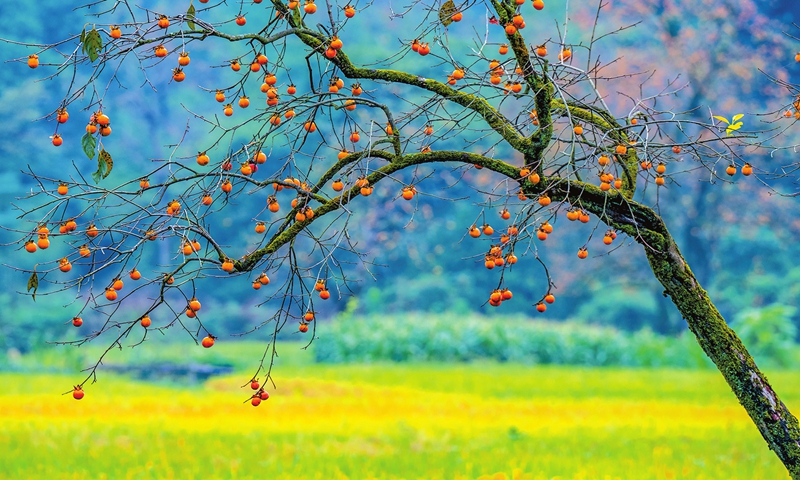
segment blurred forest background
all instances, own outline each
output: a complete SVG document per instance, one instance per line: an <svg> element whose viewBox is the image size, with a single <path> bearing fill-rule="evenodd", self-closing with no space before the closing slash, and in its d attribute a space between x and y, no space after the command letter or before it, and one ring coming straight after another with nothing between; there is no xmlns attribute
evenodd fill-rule
<svg viewBox="0 0 800 480"><path fill-rule="evenodd" d="M464 235L475 221L479 191L495 184L490 173L473 169L455 172L441 167L422 187L417 212L390 185L378 184L369 209L355 210L350 232L374 263L368 270L351 257L345 267L354 289L322 306L318 319L338 318L337 323L318 327L318 361L342 361L381 358L400 360L420 355L441 359L469 359L483 351L493 358L525 360L502 345L544 337L543 329L557 333L534 360L553 363L649 364L624 352L652 337L670 351L663 362L678 365L696 344L677 337L686 330L683 321L652 275L638 245L627 245L612 251L595 247L580 265L574 253L585 240L577 230L563 229L538 251L550 267L558 301L541 315L531 306L547 286L536 261L522 261L505 277L515 300L496 309L482 303L496 284L496 275L488 275ZM800 44L783 33L799 35L800 4L789 1L726 0L686 2L662 0L612 0L600 15L598 32L609 32L640 21L635 27L604 38L592 51L605 66L599 74L613 79L598 84L616 115L622 118L636 112L630 99L671 89L679 92L663 99L659 106L709 121L710 115L745 113L745 130L769 129L773 122L792 123L779 117L794 97L758 70L780 79L798 82L800 66L793 58ZM754 178L712 182L708 171L696 170L688 163L676 182L648 195L657 205L695 273L727 320L739 323L744 341L759 354L785 365L800 330L800 224L796 199L777 196ZM112 83L104 108L114 118L114 135L104 142L116 161L106 186L142 176L179 140L188 121L192 139L176 153L190 163L202 148L203 128L185 109L211 114L222 112L211 94L196 86L214 90L223 69L206 69L228 60L229 51L193 51L191 70L206 72L179 84L169 82L172 64L157 65L147 73L158 92L143 84L143 74L133 65L121 71L119 84ZM33 72L22 62L3 63L0 69L0 153L2 157L0 202L30 208L20 197L37 185L19 171L31 168L51 176L88 176L96 166L81 153L79 138L90 113L71 108L62 148L49 144L55 121L37 120L58 108L70 76L33 82L54 71L43 56L43 66ZM27 276L10 268L1 268L0 282L7 287L0 293L0 351L28 352L50 341L72 338L70 294L22 296ZM0 15L2 38L45 44L78 32L89 19L60 0L16 3ZM388 20L390 2L374 2L367 15L357 16L345 35L349 56L364 64L391 56L415 33L403 27L417 25L424 12L413 11L403 19ZM214 282L214 298L203 298L204 311L219 313L216 336L245 332L270 315L244 277L238 280ZM253 213L248 205L224 209L217 238L222 243L254 242ZM568 43L576 46L576 62L586 62L586 43L596 14L596 2L571 2ZM486 20L483 8L475 6L448 42L472 45L483 35ZM22 250L22 233L0 230L2 263L30 267L35 262ZM746 158L761 172L791 162L795 153L779 151L775 155ZM453 68L445 64L420 71L415 58L403 57L395 67L442 79ZM148 253L151 264L163 263L176 254L177 244L156 241ZM430 339L445 332L441 348L452 353L415 353L413 337ZM18 220L18 208L0 209L0 226L29 231L36 223ZM551 347L566 338L569 345L587 341L596 354L592 360L569 358L567 346ZM35 49L0 42L0 59L23 59ZM148 8L170 14L183 12L190 2L147 1ZM248 27L268 18L265 6L246 4ZM559 39L557 23L536 24L541 41ZM564 0L547 0L547 16L564 22ZM796 192L799 187L787 181L775 183L782 192ZM392 87L390 101L403 102L403 90ZM378 345L386 345L354 359L350 353ZM298 87L303 89L303 71L289 72ZM269 332L258 330L247 339L266 339ZM403 342L411 344L404 352L389 351ZM208 152L213 159L225 156L225 149ZM495 150L494 156L514 156L510 151ZM492 209L485 222L499 222ZM331 156L341 147L331 138ZM437 144L439 148L465 148L461 145ZM177 334L159 342L186 339ZM392 321L376 320L386 314Z"/></svg>

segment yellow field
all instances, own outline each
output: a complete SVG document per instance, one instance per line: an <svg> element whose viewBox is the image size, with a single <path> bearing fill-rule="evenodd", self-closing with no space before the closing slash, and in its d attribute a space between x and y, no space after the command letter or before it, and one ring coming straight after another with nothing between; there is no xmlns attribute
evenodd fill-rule
<svg viewBox="0 0 800 480"><path fill-rule="evenodd" d="M419 365L324 366L310 364L279 367L278 388L258 409L243 403L249 394L242 386L246 375L214 379L200 387L166 387L103 376L81 402L61 395L76 377L0 374L4 388L0 397L0 477L18 479L151 479L161 478L356 479L377 478L450 479L496 478L543 479L776 479L789 478L716 372L686 372L667 370L609 370L488 364L443 366ZM771 381L790 407L800 396L791 374L772 374Z"/></svg>

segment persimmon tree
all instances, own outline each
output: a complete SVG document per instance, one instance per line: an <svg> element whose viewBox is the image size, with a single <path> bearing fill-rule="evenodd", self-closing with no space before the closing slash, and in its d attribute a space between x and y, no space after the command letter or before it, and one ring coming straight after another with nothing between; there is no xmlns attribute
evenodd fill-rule
<svg viewBox="0 0 800 480"><path fill-rule="evenodd" d="M390 185L398 202L410 201L412 219L420 196L443 197L449 192L426 188L434 168L450 170L456 180L452 186L478 196L473 225L464 225L464 242L472 242L475 258L498 279L494 291L468 293L486 298L474 307L505 308L514 303L543 312L555 301L554 280L565 265L547 265L539 253L561 229L581 229L586 240L575 247L577 265L585 257L620 247L626 241L639 244L660 283L767 442L795 479L800 477L800 427L696 279L657 210L660 188L679 188L680 174L698 170L723 183L736 175L770 188L768 172L757 164L758 151L775 148L787 128L776 111L757 129L736 112L681 113L670 109L668 99L680 93L678 86L624 92L633 107L618 113L609 108L598 82L613 85L599 56L603 37L623 31L593 32L578 43L565 20L550 39L540 33L552 19L542 1L439 2L435 7L416 1L387 13L392 21L423 20L399 31L395 49L385 58L374 58L369 39L358 33L359 21L377 22L377 5L362 3L257 1L229 4L205 0L158 13L121 0L104 10L105 1L85 6L91 22L79 33L54 44L39 45L25 61L52 77L70 78L62 103L47 116L56 127L52 144L80 143L86 156L98 164L93 174L77 166L57 172L24 170L38 187L22 201L17 246L38 256L35 268L17 267L29 275L28 295L75 294L71 324L85 329L83 317L101 318L73 346L99 339L112 349L125 343L137 344L171 327L181 328L206 349L215 345L215 318L225 313L203 311L201 283L231 281L253 289L270 313L255 328L271 330L271 340L247 385L253 389L252 405L268 397L263 385L272 381L277 333L289 328L315 337L319 302L339 300L349 292L348 262L356 261L369 269L372 261L353 239L353 213L377 207L370 198L376 185ZM125 68L136 70L143 94L159 94L156 77L169 77L171 96L189 90L205 92L205 103L173 105L189 119L182 134L149 167L131 151L113 151L116 135L145 135L111 128L124 112L115 109L115 95L123 85ZM249 211L258 242L223 243L217 232L230 226L228 212ZM519 269L547 280L539 298L518 298L506 273ZM114 161L141 162L141 176L115 180ZM492 174L490 189L468 184L476 168ZM52 241L68 246L69 255L52 259L44 251ZM72 394L81 399L85 382L94 381L104 353ZM152 263L147 252L166 244L172 254ZM800 107L787 95L790 116ZM136 305L134 315L123 305Z"/></svg>

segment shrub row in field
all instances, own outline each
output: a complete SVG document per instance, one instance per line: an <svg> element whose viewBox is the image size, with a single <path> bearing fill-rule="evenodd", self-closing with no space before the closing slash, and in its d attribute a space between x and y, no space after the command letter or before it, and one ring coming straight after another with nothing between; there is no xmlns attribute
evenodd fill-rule
<svg viewBox="0 0 800 480"><path fill-rule="evenodd" d="M314 343L314 352L317 362L330 363L385 361L403 362L418 361L466 362L480 359L537 364L558 364L600 366L665 366L691 368L706 367L711 365L693 338L687 335L680 337L667 337L654 334L648 330L628 334L612 328L593 326L575 322L551 323L520 318L501 320L490 320L452 315L433 316L424 314L416 314L393 317L374 316L367 318L344 316L317 330L319 337Z"/></svg>

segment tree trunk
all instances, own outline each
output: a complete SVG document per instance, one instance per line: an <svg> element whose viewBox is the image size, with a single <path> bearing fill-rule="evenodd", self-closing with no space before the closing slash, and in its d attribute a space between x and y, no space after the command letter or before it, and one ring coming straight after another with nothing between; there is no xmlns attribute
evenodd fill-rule
<svg viewBox="0 0 800 480"><path fill-rule="evenodd" d="M591 184L563 182L543 182L535 187L551 191L551 197L559 200L573 198L573 203L579 200L582 207L597 215L606 225L624 232L643 246L654 275L665 288L664 294L669 296L680 312L705 353L715 364L771 449L775 452L794 480L800 480L800 425L774 391L735 332L729 327L693 274L661 218L651 208L625 198L618 193L608 194ZM529 188L532 196L538 194L535 189ZM577 191L581 192L579 198L573 194Z"/></svg>
<svg viewBox="0 0 800 480"><path fill-rule="evenodd" d="M661 224L659 245L645 244L644 248L653 272L683 316L705 353L712 359L770 447L784 464L793 479L800 479L800 427L797 420L778 397L735 332L730 328L709 298L706 291L700 286L665 227Z"/></svg>

